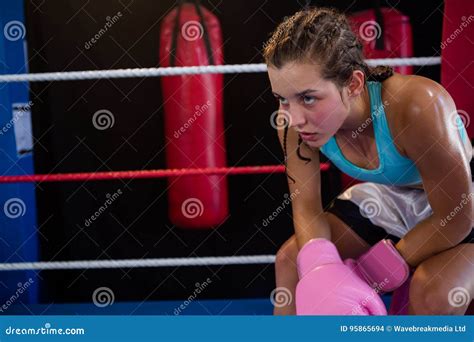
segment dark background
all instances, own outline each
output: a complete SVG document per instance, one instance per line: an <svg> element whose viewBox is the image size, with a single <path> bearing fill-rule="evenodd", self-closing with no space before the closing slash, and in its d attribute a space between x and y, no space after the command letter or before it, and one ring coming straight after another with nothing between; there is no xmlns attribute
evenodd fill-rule
<svg viewBox="0 0 474 342"><path fill-rule="evenodd" d="M39 217L42 260L71 260L274 254L293 231L290 208L265 227L261 224L283 201L288 191L285 174L229 176L230 218L216 230L191 231L175 227L167 220L166 179L62 183L40 183L36 189ZM166 168L164 146L162 98L159 78L127 79L31 83L35 145L35 173L85 172ZM28 42L30 73L45 72L150 67L158 66L159 33L161 20L176 4L172 1L131 0L107 1L52 0L26 0ZM116 300L150 300L186 298L193 292L196 283L211 278L213 283L200 294L200 298L268 297L274 286L274 265L252 265L248 266L157 268L42 272L42 302L91 301L93 291L102 286L112 288ZM275 131L269 124L269 116L278 107L271 94L266 74L225 74L224 104L227 157L227 164L235 166L281 164L283 156ZM262 63L261 48L270 33L283 18L302 8L304 1L287 1L215 0L202 3L220 19L224 40L225 64ZM441 39L443 1L418 2L390 0L382 3L396 8L410 17L414 35L414 56L437 56ZM312 1L313 5L331 5L349 13L370 8L372 1ZM339 191L338 172L333 170L323 175L323 200L326 205ZM115 126L100 132L92 124L92 114L101 109L107 109L115 115ZM107 194L115 193L119 188L123 194L91 226L85 227L83 222L105 202ZM124 16L88 51L83 46L106 24L106 17L115 15L119 10ZM416 73L439 81L439 66L415 68Z"/></svg>

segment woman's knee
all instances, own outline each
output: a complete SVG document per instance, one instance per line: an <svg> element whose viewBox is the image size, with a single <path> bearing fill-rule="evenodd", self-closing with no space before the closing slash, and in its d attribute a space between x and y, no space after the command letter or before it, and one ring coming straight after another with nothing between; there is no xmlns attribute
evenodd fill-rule
<svg viewBox="0 0 474 342"><path fill-rule="evenodd" d="M275 263L276 287L272 293L271 297L274 305L274 315L292 315L296 314L296 310L293 298L294 298L294 293L298 280L296 261L298 250L295 237L293 236L285 242L279 250L276 255Z"/></svg>
<svg viewBox="0 0 474 342"><path fill-rule="evenodd" d="M461 287L452 286L422 265L420 265L416 270L411 281L409 294L410 306L412 314L421 315L463 315L469 305L469 291Z"/></svg>
<svg viewBox="0 0 474 342"><path fill-rule="evenodd" d="M440 311L441 307L435 299L438 294L438 289L435 288L430 275L421 265L416 270L411 280L409 292L409 299L411 311L412 314L421 315L436 315Z"/></svg>
<svg viewBox="0 0 474 342"><path fill-rule="evenodd" d="M298 249L295 236L293 235L281 246L276 255L275 262L276 273L283 272L287 273L289 269L296 269L296 260L298 252Z"/></svg>

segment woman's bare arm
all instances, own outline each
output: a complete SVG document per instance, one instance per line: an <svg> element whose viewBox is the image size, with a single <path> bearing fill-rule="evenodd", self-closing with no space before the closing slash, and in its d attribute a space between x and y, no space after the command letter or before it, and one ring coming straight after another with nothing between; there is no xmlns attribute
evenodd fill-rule
<svg viewBox="0 0 474 342"><path fill-rule="evenodd" d="M399 114L405 122L403 132L400 140L408 157L414 161L423 181L423 185L433 212L431 216L415 225L400 241L397 245L398 250L412 266L416 266L427 258L452 247L459 243L471 231L473 203L471 175L469 163L454 120L456 110L453 100L441 86L430 80L420 78L405 89L403 96L407 98L406 108Z"/></svg>
<svg viewBox="0 0 474 342"><path fill-rule="evenodd" d="M309 162L299 158L297 153L298 143L298 134L291 126L288 130L286 143L287 161L287 174L293 178L287 177L289 186L290 196L292 199L292 210L295 233L299 249L308 241L313 238L322 238L331 239L331 233L329 224L323 214L321 195L321 184L319 154L319 150L311 150L304 142L300 146L300 155L306 158L311 158ZM278 136L283 149L284 129L278 129Z"/></svg>

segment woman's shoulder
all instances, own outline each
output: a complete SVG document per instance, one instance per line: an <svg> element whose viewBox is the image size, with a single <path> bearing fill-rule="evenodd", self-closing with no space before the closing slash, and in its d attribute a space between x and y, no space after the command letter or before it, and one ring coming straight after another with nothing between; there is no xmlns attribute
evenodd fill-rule
<svg viewBox="0 0 474 342"><path fill-rule="evenodd" d="M411 131L417 129L421 123L426 127L439 127L440 124L444 125L449 124L450 114L456 110L454 102L448 92L438 83L428 78L416 75L403 75L395 73L393 76L382 82L382 98L388 124L390 128L395 144L403 156L407 156L405 145L411 143Z"/></svg>
<svg viewBox="0 0 474 342"><path fill-rule="evenodd" d="M382 82L382 96L384 104L388 107L392 106L400 115L406 119L411 119L429 106L435 106L439 105L448 109L450 108L455 109L454 102L448 92L438 82L422 76L416 75L403 75L395 72L393 76Z"/></svg>

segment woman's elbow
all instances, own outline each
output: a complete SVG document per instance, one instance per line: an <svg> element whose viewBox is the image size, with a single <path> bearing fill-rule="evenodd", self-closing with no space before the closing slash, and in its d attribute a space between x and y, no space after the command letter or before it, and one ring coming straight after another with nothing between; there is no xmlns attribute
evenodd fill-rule
<svg viewBox="0 0 474 342"><path fill-rule="evenodd" d="M458 244L462 241L471 233L472 227L472 220L470 215L464 215L462 214L455 218L448 216L442 219L440 224L442 233L454 246Z"/></svg>

